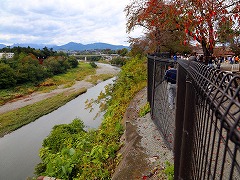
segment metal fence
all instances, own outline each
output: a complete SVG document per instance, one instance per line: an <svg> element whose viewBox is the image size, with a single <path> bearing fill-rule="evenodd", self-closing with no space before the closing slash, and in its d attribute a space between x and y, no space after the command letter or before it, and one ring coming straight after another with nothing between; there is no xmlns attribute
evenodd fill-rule
<svg viewBox="0 0 240 180"><path fill-rule="evenodd" d="M240 179L240 76L213 69L196 62L191 62L184 60L178 60L176 65L178 70L177 79L177 97L175 110L168 109L166 82L163 80L165 72L169 63L173 63L172 60L150 56L148 58L148 98L151 108L151 115L153 120L162 134L168 147L174 151L174 164L175 170L174 175L175 179Z"/></svg>

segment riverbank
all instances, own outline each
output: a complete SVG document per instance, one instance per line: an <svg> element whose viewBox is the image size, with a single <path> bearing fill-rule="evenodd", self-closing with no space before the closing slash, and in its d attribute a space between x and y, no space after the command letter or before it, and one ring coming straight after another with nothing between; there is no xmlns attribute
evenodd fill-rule
<svg viewBox="0 0 240 180"><path fill-rule="evenodd" d="M118 73L120 69L112 66L99 63L95 75L87 76L84 80L80 81L76 81L76 83L72 86L67 88L63 88L63 86L60 86L50 92L46 93L41 93L37 92L30 95L19 98L11 102L5 104L0 107L0 137L1 137L27 124L44 115L53 111L79 95L87 91L87 89L102 81L99 76L107 77L103 75L108 75L108 77L113 77ZM98 76L98 80L97 83L92 83L88 82L93 78L90 76Z"/></svg>
<svg viewBox="0 0 240 180"><path fill-rule="evenodd" d="M76 81L74 85L65 89L62 85L51 91L46 93L43 93L35 92L29 95L14 99L14 100L5 104L1 106L0 107L0 115L9 111L10 111L21 108L25 106L33 104L40 101L54 96L61 93L65 92L69 92L69 93L78 91L79 90L82 88L84 88L89 89L89 88L94 86L95 84L90 82L91 76L92 75L85 77L85 79L81 81ZM98 67L96 70L96 75L110 74L113 76L117 74L120 70L120 69L107 64L97 63ZM100 79L97 83L101 82Z"/></svg>

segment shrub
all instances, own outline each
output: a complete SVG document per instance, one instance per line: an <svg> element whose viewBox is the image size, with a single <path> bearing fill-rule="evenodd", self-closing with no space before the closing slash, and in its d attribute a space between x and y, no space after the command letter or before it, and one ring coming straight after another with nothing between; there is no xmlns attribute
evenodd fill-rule
<svg viewBox="0 0 240 180"><path fill-rule="evenodd" d="M97 64L93 62L88 63L92 66L90 67L96 68L97 66Z"/></svg>
<svg viewBox="0 0 240 180"><path fill-rule="evenodd" d="M111 64L115 65L122 66L126 64L126 58L120 57L115 57L117 58L113 58L110 62L111 62Z"/></svg>
<svg viewBox="0 0 240 180"><path fill-rule="evenodd" d="M71 56L68 58L69 65L70 63L71 68L74 68L78 66L78 62L76 58L77 57Z"/></svg>

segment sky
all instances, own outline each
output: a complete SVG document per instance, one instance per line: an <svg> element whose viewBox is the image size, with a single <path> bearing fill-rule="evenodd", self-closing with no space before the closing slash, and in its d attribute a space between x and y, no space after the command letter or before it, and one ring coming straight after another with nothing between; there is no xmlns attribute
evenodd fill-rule
<svg viewBox="0 0 240 180"><path fill-rule="evenodd" d="M126 6L130 3L130 0L0 0L1 7L0 8L0 44L11 45L15 43L23 43L46 44L62 45L71 42L75 42L85 44L100 42L108 43L116 45L129 45L128 40L128 36L137 37L141 35L141 29L137 30L130 34L126 34L126 17L123 11Z"/></svg>

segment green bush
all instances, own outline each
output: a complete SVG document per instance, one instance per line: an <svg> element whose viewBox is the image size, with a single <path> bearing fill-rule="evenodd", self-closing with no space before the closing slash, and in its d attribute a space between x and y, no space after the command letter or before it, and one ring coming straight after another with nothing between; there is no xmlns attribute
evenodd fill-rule
<svg viewBox="0 0 240 180"><path fill-rule="evenodd" d="M120 57L116 57L114 58L109 62L114 65L122 66L126 64L126 58Z"/></svg>
<svg viewBox="0 0 240 180"><path fill-rule="evenodd" d="M73 68L74 68L78 66L78 62L76 58L77 57L71 56L67 59L72 69Z"/></svg>
<svg viewBox="0 0 240 180"><path fill-rule="evenodd" d="M90 67L96 68L97 66L97 64L93 62L88 63L92 66Z"/></svg>

